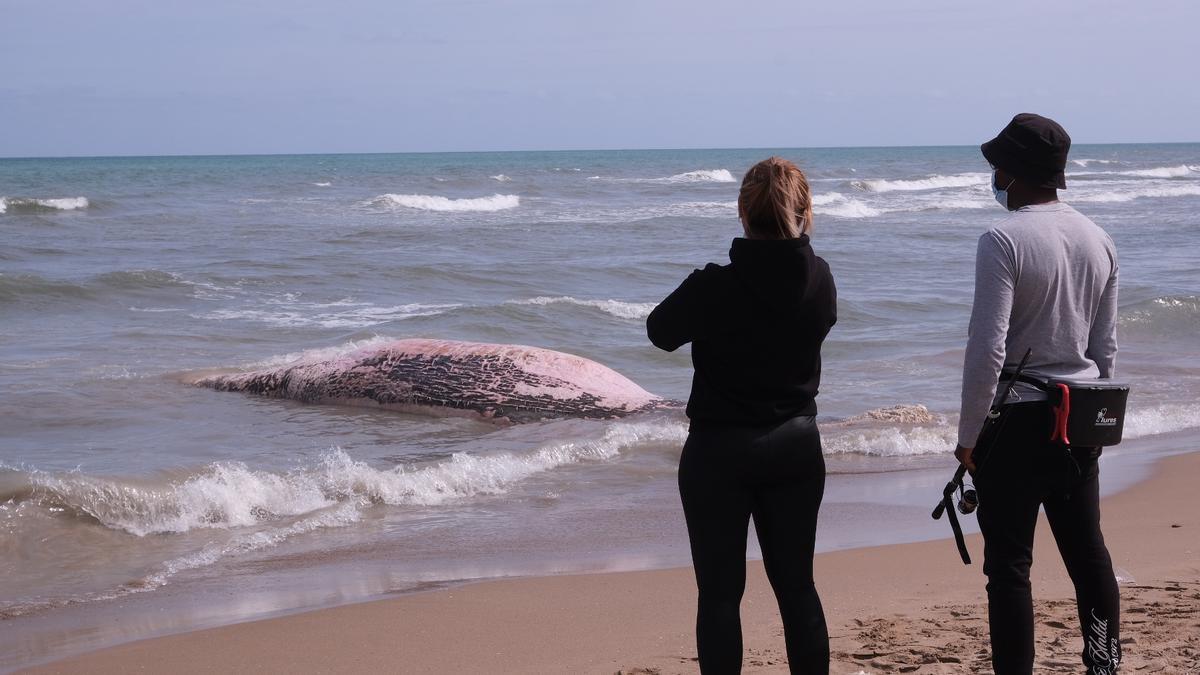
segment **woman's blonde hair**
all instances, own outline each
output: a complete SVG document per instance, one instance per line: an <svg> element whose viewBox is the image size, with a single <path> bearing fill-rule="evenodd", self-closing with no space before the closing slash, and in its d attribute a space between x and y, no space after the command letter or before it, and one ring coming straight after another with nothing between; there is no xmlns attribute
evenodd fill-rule
<svg viewBox="0 0 1200 675"><path fill-rule="evenodd" d="M773 156L756 164L745 174L738 197L738 205L748 236L763 239L786 239L797 238L802 234L810 234L812 230L812 211L810 187L803 172L791 161Z"/></svg>

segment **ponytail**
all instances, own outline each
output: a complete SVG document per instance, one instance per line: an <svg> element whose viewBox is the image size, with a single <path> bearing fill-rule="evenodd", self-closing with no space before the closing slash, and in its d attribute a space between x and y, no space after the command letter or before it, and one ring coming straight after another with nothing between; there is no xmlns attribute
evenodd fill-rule
<svg viewBox="0 0 1200 675"><path fill-rule="evenodd" d="M805 174L793 163L778 157L771 157L756 164L745 174L738 198L739 211L749 236L764 239L792 239L812 232L812 214L810 189Z"/></svg>

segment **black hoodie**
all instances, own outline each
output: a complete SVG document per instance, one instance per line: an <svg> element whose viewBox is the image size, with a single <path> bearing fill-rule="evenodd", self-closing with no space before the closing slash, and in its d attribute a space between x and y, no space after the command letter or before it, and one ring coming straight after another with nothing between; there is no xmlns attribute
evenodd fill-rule
<svg viewBox="0 0 1200 675"><path fill-rule="evenodd" d="M687 412L693 426L757 426L778 423L795 416L816 414L815 402L821 373L820 345L836 321L836 288L827 263L813 252L806 234L796 239L778 240L734 239L730 252L730 265L709 264L702 270L697 270L655 308L646 321L649 340L658 347L670 352L690 341L695 372Z"/></svg>

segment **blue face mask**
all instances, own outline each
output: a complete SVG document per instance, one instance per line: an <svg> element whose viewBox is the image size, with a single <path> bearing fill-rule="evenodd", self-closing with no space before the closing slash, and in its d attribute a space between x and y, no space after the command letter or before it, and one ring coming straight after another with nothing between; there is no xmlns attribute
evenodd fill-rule
<svg viewBox="0 0 1200 675"><path fill-rule="evenodd" d="M999 204L1007 210L1009 210L1008 203L1008 190L1015 181L1015 177L1004 189L999 189L996 184L996 170L993 168L990 179L990 186L994 197Z"/></svg>

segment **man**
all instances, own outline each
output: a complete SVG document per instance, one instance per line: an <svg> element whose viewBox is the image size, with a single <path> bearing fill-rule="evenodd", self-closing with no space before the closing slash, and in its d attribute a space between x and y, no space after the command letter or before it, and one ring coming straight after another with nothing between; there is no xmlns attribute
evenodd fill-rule
<svg viewBox="0 0 1200 675"><path fill-rule="evenodd" d="M1058 199L1057 190L1066 188L1064 170L1071 141L1065 130L1051 119L1028 113L1016 115L997 137L980 147L993 168L992 189L997 201L1012 213L978 239L975 292L964 365L957 457L973 474L979 497L978 517L984 540L993 665L997 675L1033 672L1034 632L1030 574L1034 532L1039 509L1042 505L1075 588L1084 643L1083 660L1089 674L1115 673L1120 661L1118 588L1099 524L1098 467L1099 448L1071 447L1052 440L1053 413L1045 395L1027 384L1015 387L1003 411L1004 421L978 436L997 392L1002 368L1015 366L1029 348L1032 352L1025 372L1041 376L1108 378L1114 374L1118 260L1112 239L1092 221Z"/></svg>

